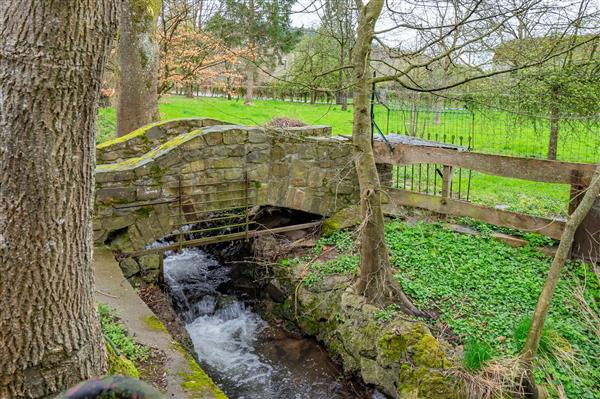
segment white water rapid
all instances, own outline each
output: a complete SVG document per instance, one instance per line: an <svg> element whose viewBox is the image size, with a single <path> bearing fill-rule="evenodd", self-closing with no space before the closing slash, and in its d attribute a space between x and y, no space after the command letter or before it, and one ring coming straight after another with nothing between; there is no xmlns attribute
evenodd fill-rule
<svg viewBox="0 0 600 399"><path fill-rule="evenodd" d="M363 393L358 393L347 384L339 383L339 372L327 355L314 341L290 336L281 330L270 326L248 307L234 297L220 293L218 288L229 281L229 268L221 265L215 258L198 249L187 249L179 254L170 254L164 261L165 279L170 289L170 293L186 322L186 327L201 363L231 399L323 399L370 398Z"/></svg>

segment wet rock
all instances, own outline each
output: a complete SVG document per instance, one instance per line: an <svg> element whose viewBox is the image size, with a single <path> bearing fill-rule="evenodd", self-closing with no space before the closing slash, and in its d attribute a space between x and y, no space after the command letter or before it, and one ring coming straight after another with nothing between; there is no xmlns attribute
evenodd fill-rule
<svg viewBox="0 0 600 399"><path fill-rule="evenodd" d="M266 288L266 292L269 297L274 301L278 303L283 303L287 297L287 294L281 285L277 280L273 279L269 283Z"/></svg>
<svg viewBox="0 0 600 399"><path fill-rule="evenodd" d="M237 298L235 296L231 295L219 295L217 298L215 306L215 311L217 310L224 309L232 305L237 302Z"/></svg>
<svg viewBox="0 0 600 399"><path fill-rule="evenodd" d="M160 255L145 255L140 257L139 256L138 261L140 266L143 271L155 270L159 270L160 268Z"/></svg>
<svg viewBox="0 0 600 399"><path fill-rule="evenodd" d="M129 278L134 275L140 272L140 267L138 263L135 259L129 257L124 259L119 263L119 265L123 273L124 277Z"/></svg>

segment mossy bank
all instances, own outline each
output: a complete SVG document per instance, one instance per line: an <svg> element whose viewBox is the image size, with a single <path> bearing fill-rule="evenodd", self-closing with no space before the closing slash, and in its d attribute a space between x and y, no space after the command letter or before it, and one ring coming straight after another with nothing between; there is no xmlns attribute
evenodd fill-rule
<svg viewBox="0 0 600 399"><path fill-rule="evenodd" d="M348 276L338 275L328 276L317 284L308 286L302 282L305 271L303 264L276 266L273 278L267 288L271 298L279 298L269 308L272 316L282 319L300 328L303 333L314 337L324 345L332 357L340 361L346 373L360 376L365 383L373 385L386 394L395 398L460 398L460 384L451 377L454 362L450 346L438 341L423 322L398 317L389 321L378 317L379 309L367 303L363 297L353 294L348 288Z"/></svg>

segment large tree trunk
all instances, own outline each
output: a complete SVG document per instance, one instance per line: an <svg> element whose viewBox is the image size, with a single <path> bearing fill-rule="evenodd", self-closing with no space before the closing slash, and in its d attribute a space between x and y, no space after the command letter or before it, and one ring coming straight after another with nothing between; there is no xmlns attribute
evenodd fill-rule
<svg viewBox="0 0 600 399"><path fill-rule="evenodd" d="M106 368L104 348L93 295L91 210L93 198L95 159L95 124L101 77L117 22L118 8L116 0L87 0L64 2L49 0L13 0L0 3L0 398L38 398L52 395L84 379L102 374Z"/></svg>
<svg viewBox="0 0 600 399"><path fill-rule="evenodd" d="M381 187L371 143L370 97L371 91L369 80L369 57L375 24L381 12L384 0L370 0L360 11L357 32L357 38L354 50L355 76L353 126L353 141L355 149L355 163L360 187L361 209L364 221L362 227L360 246L360 273L354 288L360 294L365 296L372 302L381 304L393 300L398 301L403 310L408 313L418 315L423 315L410 301L404 294L401 288L394 278L389 260L387 247L384 238L384 217L381 205Z"/></svg>
<svg viewBox="0 0 600 399"><path fill-rule="evenodd" d="M569 217L565 225L565 228L561 236L560 243L548 273L544 286L540 295L535 309L527 339L523 351L523 357L530 365L537 353L542 333L543 327L552 298L562 270L569 256L575 233L578 228L598 198L600 191L600 165L598 165L590 185L577 208Z"/></svg>
<svg viewBox="0 0 600 399"><path fill-rule="evenodd" d="M251 52L250 60L248 62L247 69L246 90L244 103L247 105L251 105L253 103L256 68L255 62L257 61L254 34L254 21L255 15L254 0L249 0L248 11L249 12L248 19L248 46Z"/></svg>
<svg viewBox="0 0 600 399"><path fill-rule="evenodd" d="M123 136L140 127L159 119L158 100L158 46L155 36L155 31L161 4L161 0L122 0L122 15L119 27L119 55L120 69L118 91L117 120L117 136Z"/></svg>
<svg viewBox="0 0 600 399"><path fill-rule="evenodd" d="M559 127L560 117L558 105L558 96L557 89L553 89L552 93L551 104L550 127L550 132L548 148L548 160L557 160L557 152L559 131Z"/></svg>

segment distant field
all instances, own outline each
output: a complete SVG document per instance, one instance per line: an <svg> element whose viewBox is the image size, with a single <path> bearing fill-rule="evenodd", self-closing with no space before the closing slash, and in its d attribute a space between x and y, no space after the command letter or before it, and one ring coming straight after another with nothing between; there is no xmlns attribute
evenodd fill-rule
<svg viewBox="0 0 600 399"><path fill-rule="evenodd" d="M500 113L470 115L460 111L444 112L437 124L435 112L419 111L416 121L413 115L414 131L418 136L467 146L471 144L477 150L495 153L524 156L545 157L548 135L546 126L526 124L517 125L505 115ZM352 134L352 107L343 112L337 105L318 104L314 105L270 100L256 100L254 106L245 106L242 101L228 100L221 98L189 98L177 96L166 96L159 102L162 120L186 117L209 117L235 123L253 125L262 124L276 117L284 117L301 120L308 124L322 124L332 126L334 134ZM568 185L545 184L502 178L473 172L471 198L473 202L491 206L501 205L507 209L540 216L565 216L569 194ZM567 127L559 144L559 159L583 162L597 162L600 157L600 133L596 130L579 129ZM376 110L376 120L383 131L404 133L410 130L411 112L393 109L389 115L381 105ZM99 110L97 143L103 142L115 136L115 111L111 108L104 108Z"/></svg>
<svg viewBox="0 0 600 399"><path fill-rule="evenodd" d="M245 106L242 101L228 100L221 98L189 98L177 96L169 96L161 99L160 104L161 119L170 119L188 117L209 117L235 123L251 125L262 124L276 117L284 117L301 120L308 124L322 124L332 126L334 134L351 134L352 128L352 111L350 107L347 111L341 111L339 106L331 106L324 104L312 105L308 104L276 101L267 101L257 100L253 106ZM105 108L100 110L98 125L99 129L97 140L98 143L114 137L115 127L115 111L111 108Z"/></svg>

